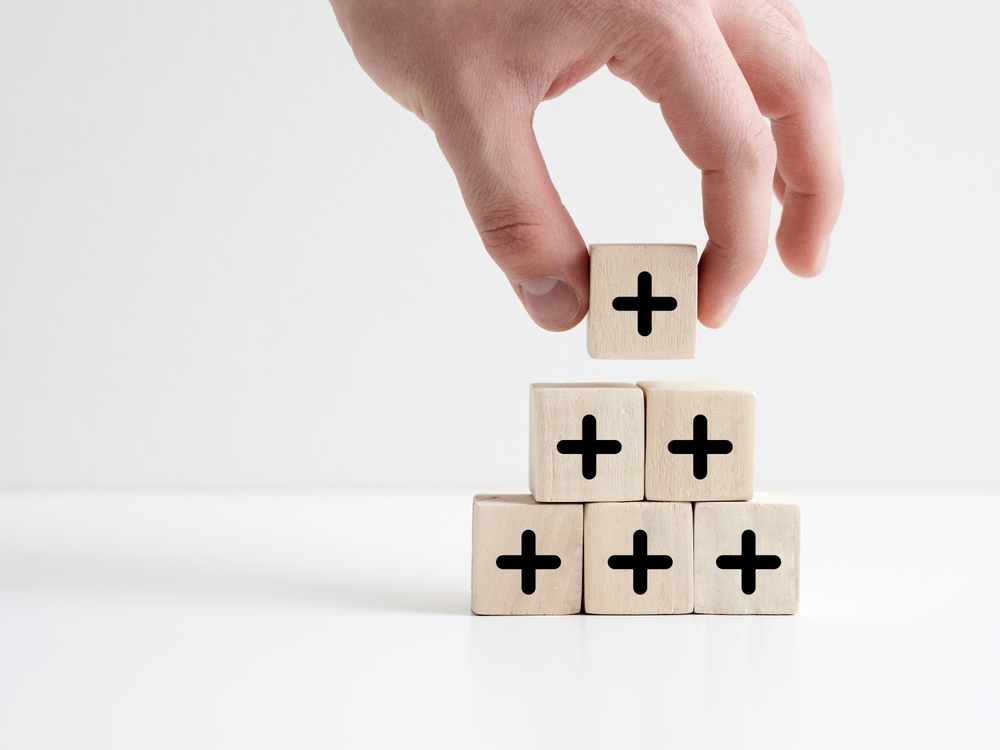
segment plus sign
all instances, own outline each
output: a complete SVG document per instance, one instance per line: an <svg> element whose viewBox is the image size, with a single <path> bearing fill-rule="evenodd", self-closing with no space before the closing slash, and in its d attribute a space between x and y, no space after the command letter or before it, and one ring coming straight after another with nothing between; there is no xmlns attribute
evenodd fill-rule
<svg viewBox="0 0 1000 750"><path fill-rule="evenodd" d="M637 329L639 334L644 337L649 336L652 331L652 311L672 311L676 309L678 303L674 297L653 297L652 292L652 278L650 273L643 271L637 276L637 297L615 297L612 302L613 309L617 311L637 311Z"/></svg>
<svg viewBox="0 0 1000 750"><path fill-rule="evenodd" d="M497 567L503 570L521 570L521 589L524 594L529 595L534 594L536 587L536 570L554 570L560 568L561 560L557 555L536 555L536 536L533 530L524 530L521 536L521 555L502 555L497 558L496 563Z"/></svg>
<svg viewBox="0 0 1000 750"><path fill-rule="evenodd" d="M741 570L741 589L744 594L751 595L756 591L756 570L760 569L767 570L779 569L781 562L780 557L773 555L756 555L756 541L755 532L751 530L745 530L741 536L741 555L722 555L717 558L717 567L726 570Z"/></svg>
<svg viewBox="0 0 1000 750"><path fill-rule="evenodd" d="M592 415L585 415L582 420L582 440L561 440L556 444L557 451L562 454L582 454L582 474L584 478L589 480L595 478L597 463L596 458L598 454L608 454L613 455L621 452L622 446L618 440L596 440L596 418Z"/></svg>
<svg viewBox="0 0 1000 750"><path fill-rule="evenodd" d="M635 594L642 595L646 593L648 585L648 571L652 569L661 570L669 569L672 565L672 558L667 555L648 555L647 533L642 530L636 530L633 536L633 555L614 555L608 558L609 568L616 570L624 570L631 569L633 573L633 590Z"/></svg>
<svg viewBox="0 0 1000 750"><path fill-rule="evenodd" d="M668 443L668 451L673 454L693 454L693 473L695 478L701 480L707 478L708 468L708 454L730 454L734 446L729 440L708 440L707 435L707 418L703 415L696 415L693 421L693 440L673 440Z"/></svg>

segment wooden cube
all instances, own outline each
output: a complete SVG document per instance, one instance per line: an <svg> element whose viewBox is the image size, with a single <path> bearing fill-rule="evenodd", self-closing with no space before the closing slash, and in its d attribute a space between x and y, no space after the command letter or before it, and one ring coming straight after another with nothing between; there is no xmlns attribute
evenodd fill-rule
<svg viewBox="0 0 1000 750"><path fill-rule="evenodd" d="M583 506L578 504L543 505L536 503L530 495L476 495L473 504L472 611L484 615L547 614L575 614L581 611L582 577Z"/></svg>
<svg viewBox="0 0 1000 750"><path fill-rule="evenodd" d="M591 262L590 307L588 316L587 343L590 356L597 359L688 359L695 356L698 291L697 248L692 245L653 244L649 245L594 245L590 247Z"/></svg>
<svg viewBox="0 0 1000 750"><path fill-rule="evenodd" d="M699 503L694 509L695 595L695 612L710 614L796 614L799 605L800 508L790 496L778 493L756 493L749 502Z"/></svg>
<svg viewBox="0 0 1000 750"><path fill-rule="evenodd" d="M586 612L600 614L668 614L691 613L694 609L693 536L692 504L686 503L637 503L588 504L584 509L584 608Z"/></svg>
<svg viewBox="0 0 1000 750"><path fill-rule="evenodd" d="M644 470L644 402L642 390L632 384L557 384L537 383L530 386L529 485L536 502L596 502L637 501L643 498Z"/></svg>
<svg viewBox="0 0 1000 750"><path fill-rule="evenodd" d="M645 499L659 501L705 501L746 500L753 496L755 460L755 393L744 385L726 383L677 382L640 382L646 399Z"/></svg>

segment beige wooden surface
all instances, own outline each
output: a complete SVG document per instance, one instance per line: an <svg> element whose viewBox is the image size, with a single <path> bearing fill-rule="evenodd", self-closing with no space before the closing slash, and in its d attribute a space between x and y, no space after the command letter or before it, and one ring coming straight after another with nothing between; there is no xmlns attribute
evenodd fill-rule
<svg viewBox="0 0 1000 750"><path fill-rule="evenodd" d="M698 503L694 508L695 583L695 612L708 614L796 614L799 603L800 554L800 508L791 496L779 493L756 493L749 502ZM756 536L755 551L757 555L776 555L781 559L778 569L756 571L756 590L749 596L741 588L741 570L719 569L718 558L722 555L740 555L742 536L745 530L752 530Z"/></svg>
<svg viewBox="0 0 1000 750"><path fill-rule="evenodd" d="M745 386L731 383L679 382L639 382L646 399L645 499L660 501L692 501L747 500L753 495L755 463L755 425L756 401L754 392ZM707 436L709 440L727 440L733 444L730 454L708 455L708 475L703 480L695 477L693 455L671 453L668 446L672 440L692 440L695 418L699 414L707 418Z"/></svg>
<svg viewBox="0 0 1000 750"><path fill-rule="evenodd" d="M529 486L537 502L609 502L634 501L643 499L644 475L644 402L642 390L632 384L598 384L586 383L564 384L535 383L530 386L529 431ZM561 440L581 440L583 417L593 415L596 420L596 435L599 440L616 440L621 443L621 453L596 455L596 476L590 480L583 477L581 454L560 454L556 447Z"/></svg>
<svg viewBox="0 0 1000 750"><path fill-rule="evenodd" d="M590 308L587 320L587 344L590 357L598 359L689 359L695 356L697 320L697 248L692 245L651 244L647 245L594 245L590 247L591 265ZM642 271L650 274L652 296L676 299L676 308L670 311L653 311L651 332L645 336L638 334L637 312L615 310L612 303L616 297L637 297L639 275Z"/></svg>
<svg viewBox="0 0 1000 750"><path fill-rule="evenodd" d="M693 548L693 526L692 505L688 503L637 503L589 504L584 507L584 610L596 614L672 614L691 613L694 607ZM614 555L634 555L634 533L638 530L646 531L648 555L668 555L671 559L670 568L648 570L647 590L642 595L635 593L632 570L612 569L609 565L609 558Z"/></svg>
<svg viewBox="0 0 1000 750"><path fill-rule="evenodd" d="M547 614L574 614L581 612L582 580L583 508L580 504L537 504L530 495L476 495L473 502L472 587L472 609L474 613L484 615ZM534 531L536 538L536 555L557 555L561 562L557 569L536 571L536 590L528 596L522 592L520 570L501 570L496 563L500 555L520 555L522 534L526 530Z"/></svg>

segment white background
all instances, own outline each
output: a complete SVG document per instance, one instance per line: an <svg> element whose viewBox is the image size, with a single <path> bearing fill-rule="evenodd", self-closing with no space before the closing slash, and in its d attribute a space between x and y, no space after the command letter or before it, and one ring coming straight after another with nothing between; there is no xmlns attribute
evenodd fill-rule
<svg viewBox="0 0 1000 750"><path fill-rule="evenodd" d="M773 252L723 332L700 331L698 358L691 362L609 363L588 360L581 329L561 336L536 330L479 243L446 163L427 128L377 89L358 66L323 0L6 2L0 4L0 487L107 486L473 487L482 491L526 488L527 383L544 380L714 379L742 381L758 391L758 485L998 487L998 263L1000 6L986 0L947 3L802 0L799 5L834 75L848 189L827 274L809 282L788 275ZM703 242L698 175L679 153L655 107L625 83L602 72L538 112L535 126L557 185L588 241Z"/></svg>
<svg viewBox="0 0 1000 750"><path fill-rule="evenodd" d="M6 750L178 748L537 748L541 749L694 748L783 750L865 748L994 749L999 745L1000 655L995 539L1000 519L1000 493L959 493L802 491L802 599L797 617L653 616L475 617L468 611L470 498L464 492L351 492L345 493L212 492L8 493L0 496L0 745Z"/></svg>
<svg viewBox="0 0 1000 750"><path fill-rule="evenodd" d="M583 329L559 336L536 329L482 248L429 129L379 91L358 68L324 0L4 1L0 4L0 746L5 748L436 747L996 747L1000 681L996 547L1000 490L997 207L1000 196L1000 5L990 0L945 3L859 0L798 2L834 75L849 191L826 275L808 282L791 277L772 254L724 331L700 331L698 358L689 362L595 362L586 357ZM758 392L758 487L793 490L802 507L802 603L798 617L621 617L487 618L469 615L470 499L473 491L527 490L527 394L530 381L736 379ZM654 104L604 72L539 110L535 127L561 193L588 241L703 242L698 175L674 146Z"/></svg>

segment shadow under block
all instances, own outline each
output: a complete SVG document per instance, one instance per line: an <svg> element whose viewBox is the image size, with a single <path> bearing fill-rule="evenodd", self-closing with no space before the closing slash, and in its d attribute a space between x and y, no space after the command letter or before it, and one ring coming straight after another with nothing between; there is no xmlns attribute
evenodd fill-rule
<svg viewBox="0 0 1000 750"><path fill-rule="evenodd" d="M590 250L591 260L590 307L587 326L587 344L589 356L596 359L689 359L695 356L697 320L697 248L692 245L591 245Z"/></svg>
<svg viewBox="0 0 1000 750"><path fill-rule="evenodd" d="M693 529L692 505L688 503L636 503L591 504L584 507L584 607L586 612L598 614L681 614L694 612Z"/></svg>
<svg viewBox="0 0 1000 750"><path fill-rule="evenodd" d="M744 385L728 383L678 382L639 382L646 400L645 498L656 501L705 501L748 500L754 493L755 447L755 393Z"/></svg>
<svg viewBox="0 0 1000 750"><path fill-rule="evenodd" d="M642 500L644 489L644 430L645 410L643 392L634 384L557 384L537 383L530 386L529 429L529 486L536 501L544 503L561 502L617 502Z"/></svg>
<svg viewBox="0 0 1000 750"><path fill-rule="evenodd" d="M694 506L695 612L707 614L796 614L799 603L800 548L800 508L790 496L778 493L756 493L750 502L702 503Z"/></svg>
<svg viewBox="0 0 1000 750"><path fill-rule="evenodd" d="M578 504L544 505L536 503L530 495L476 495L473 500L472 611L481 615L574 614L581 612L582 584L583 506Z"/></svg>

